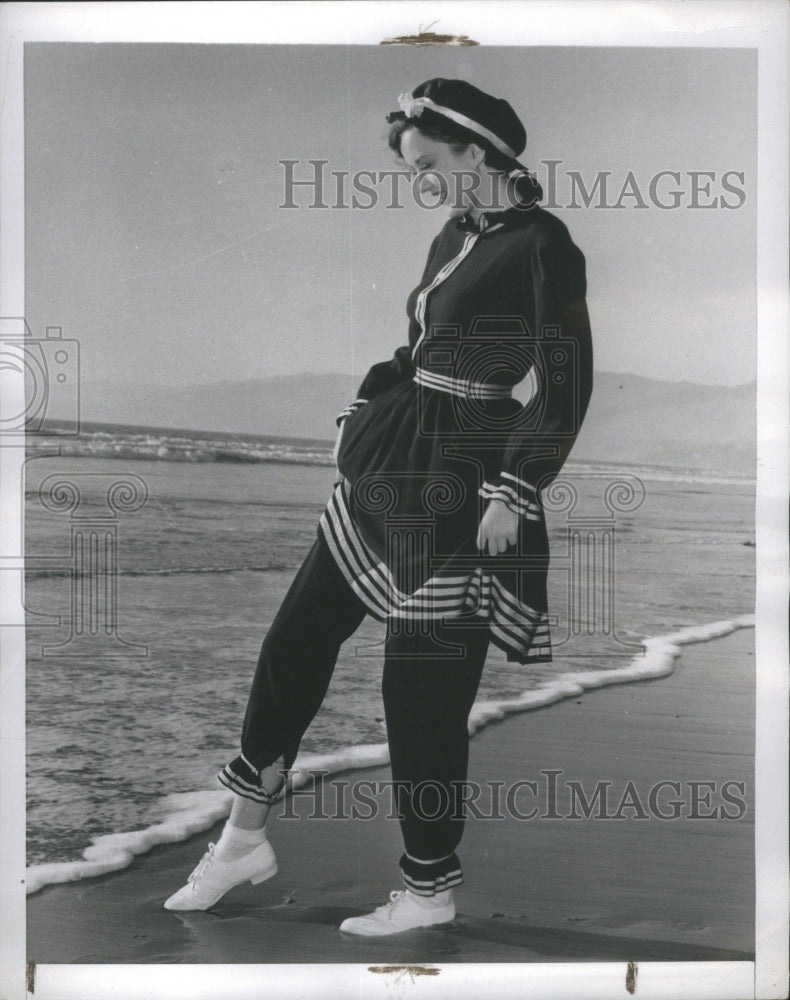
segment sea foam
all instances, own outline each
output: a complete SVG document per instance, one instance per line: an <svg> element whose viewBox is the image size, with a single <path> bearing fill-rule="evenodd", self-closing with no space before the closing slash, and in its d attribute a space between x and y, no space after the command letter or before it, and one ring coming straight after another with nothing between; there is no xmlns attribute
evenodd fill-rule
<svg viewBox="0 0 790 1000"><path fill-rule="evenodd" d="M38 864L27 868L26 891L29 896L48 885L80 880L122 869L130 865L134 858L161 844L181 842L195 834L209 829L228 815L233 799L232 792L206 790L171 794L159 800L157 812L163 815L163 820L143 829L95 837L79 861ZM469 720L470 735L510 714L542 708L567 698L578 697L586 691L608 685L654 679L671 674L683 645L711 640L755 624L753 614L727 620L687 627L672 633L643 640L644 654L635 657L622 667L595 671L563 672L542 686L515 698L475 702ZM349 746L324 754L303 754L298 757L288 779L292 787L298 788L314 780L314 771L325 775L383 765L389 762L387 743Z"/></svg>

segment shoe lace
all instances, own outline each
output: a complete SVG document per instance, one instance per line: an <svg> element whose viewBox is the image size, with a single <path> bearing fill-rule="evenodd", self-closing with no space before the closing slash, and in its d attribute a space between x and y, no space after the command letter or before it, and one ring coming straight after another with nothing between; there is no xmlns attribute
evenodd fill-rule
<svg viewBox="0 0 790 1000"><path fill-rule="evenodd" d="M214 859L215 843L209 843L209 849L204 855L192 873L188 876L188 883L195 883L204 873Z"/></svg>
<svg viewBox="0 0 790 1000"><path fill-rule="evenodd" d="M390 902L377 908L376 912L385 913L390 917L392 916L397 906L398 902L405 894L404 890L394 890L390 892Z"/></svg>

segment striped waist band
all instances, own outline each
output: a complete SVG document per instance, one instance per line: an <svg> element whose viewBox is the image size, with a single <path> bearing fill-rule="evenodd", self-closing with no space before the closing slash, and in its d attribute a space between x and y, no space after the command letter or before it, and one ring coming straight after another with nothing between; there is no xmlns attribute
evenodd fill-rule
<svg viewBox="0 0 790 1000"><path fill-rule="evenodd" d="M456 378L417 368L414 377L414 381L421 385L458 396L482 399L497 399L510 398L513 390L509 387Z"/></svg>

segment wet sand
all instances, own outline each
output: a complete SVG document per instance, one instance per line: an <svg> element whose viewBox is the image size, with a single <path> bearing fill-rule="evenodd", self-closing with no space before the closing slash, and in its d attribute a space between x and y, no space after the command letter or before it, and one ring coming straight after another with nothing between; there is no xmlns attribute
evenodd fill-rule
<svg viewBox="0 0 790 1000"><path fill-rule="evenodd" d="M163 910L162 901L182 883L221 826L180 844L156 848L120 872L44 889L28 898L27 956L34 963L364 963L455 963L749 960L754 953L754 825L753 820L754 630L743 628L723 638L684 646L673 675L657 680L612 686L489 725L471 741L470 779L483 786L476 805L485 817L470 818L460 850L466 881L456 892L458 915L452 925L373 940L339 934L340 921L386 902L389 891L399 887L400 832L386 792L376 797L377 815L370 819L331 818L343 806L370 792L361 782L387 782L388 767L332 776L323 783L323 808L314 795L296 795L287 806L294 818L272 815L269 830L281 870L269 883L236 887L211 912L178 914ZM592 805L586 818L579 789Z"/></svg>

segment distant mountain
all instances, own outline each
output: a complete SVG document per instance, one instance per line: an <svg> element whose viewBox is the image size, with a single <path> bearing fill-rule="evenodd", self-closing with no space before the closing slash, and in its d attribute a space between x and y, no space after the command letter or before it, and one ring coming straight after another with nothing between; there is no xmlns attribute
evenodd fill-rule
<svg viewBox="0 0 790 1000"><path fill-rule="evenodd" d="M589 411L572 454L577 459L671 465L754 475L756 463L756 382L735 386L715 386L686 382L667 382L631 375L597 372Z"/></svg>
<svg viewBox="0 0 790 1000"><path fill-rule="evenodd" d="M754 472L756 458L755 431L756 384L752 383L732 387L659 381L629 374L597 372L590 410L572 455L577 460L673 465L749 475ZM110 382L87 383L82 385L80 413L83 420L112 423L332 440L335 433L334 416L354 397L359 379L337 374L305 374L244 381L228 381L190 387L168 387ZM58 419L70 416L56 411L48 415Z"/></svg>

